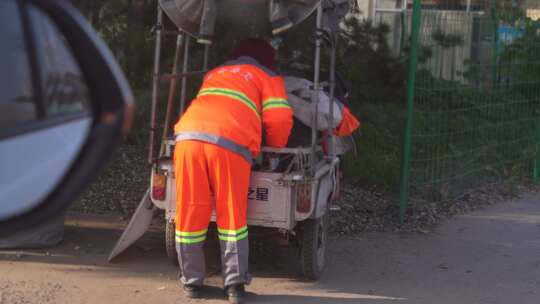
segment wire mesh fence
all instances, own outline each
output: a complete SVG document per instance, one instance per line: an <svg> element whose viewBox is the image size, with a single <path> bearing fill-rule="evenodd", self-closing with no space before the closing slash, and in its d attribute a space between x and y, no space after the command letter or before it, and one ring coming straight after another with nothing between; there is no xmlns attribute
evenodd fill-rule
<svg viewBox="0 0 540 304"><path fill-rule="evenodd" d="M407 106L403 108L405 120L399 120L404 135L396 135L397 144L404 143L402 153L394 156L401 158L401 178L398 185L403 217L407 203L440 202L451 201L467 194L472 190L494 183L506 184L525 179L540 180L540 1L534 0L405 0L379 0L374 3L373 21L377 24L385 24L388 30L386 41L395 56L403 58L409 63L407 97ZM388 149L379 154L385 156ZM394 174L396 167L391 167Z"/></svg>
<svg viewBox="0 0 540 304"><path fill-rule="evenodd" d="M540 26L534 7L524 1L422 1L417 39L412 39L418 50L414 55L419 62L414 68L416 80L411 89L415 97L408 101L414 103L407 115L411 119L410 146L405 148L403 165L409 168L400 190L406 194L401 201L441 201L450 200L465 194L471 189L487 184L532 177L538 179L538 166L540 82ZM410 9L404 15L406 19L404 32L410 35L413 15Z"/></svg>

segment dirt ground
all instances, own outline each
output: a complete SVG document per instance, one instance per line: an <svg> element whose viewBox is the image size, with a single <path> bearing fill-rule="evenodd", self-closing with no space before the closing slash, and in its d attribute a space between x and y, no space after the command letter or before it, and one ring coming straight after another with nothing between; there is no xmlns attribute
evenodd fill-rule
<svg viewBox="0 0 540 304"><path fill-rule="evenodd" d="M480 303L485 304L505 303L540 304L540 194L530 194L519 200L491 206L485 210L457 217L444 223L429 234L368 233L357 239L331 239L327 271L319 282L304 282L300 276L295 251L270 243L252 253L251 268L255 279L248 288L250 303L424 303ZM12 251L0 252L0 304L27 304L50 303L66 304L99 303L131 304L146 303L226 303L220 289L221 279L215 272L215 266L210 256L207 300L187 300L182 295L176 277L176 270L165 257L163 234L160 230L152 230L111 264L105 260L126 223L113 216L92 216L71 214L66 227L65 240L60 246L46 250Z"/></svg>

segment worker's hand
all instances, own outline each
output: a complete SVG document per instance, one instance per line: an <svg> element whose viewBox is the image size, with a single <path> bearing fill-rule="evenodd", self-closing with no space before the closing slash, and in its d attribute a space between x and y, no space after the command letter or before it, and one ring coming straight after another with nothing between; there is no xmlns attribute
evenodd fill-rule
<svg viewBox="0 0 540 304"><path fill-rule="evenodd" d="M277 157L273 158L270 158L269 161L269 166L271 171L272 171L276 170L279 165L280 161L281 160Z"/></svg>
<svg viewBox="0 0 540 304"><path fill-rule="evenodd" d="M265 159L266 159L270 170L272 171L276 170L279 164L280 158L279 160L279 155L278 153L274 153L268 152L270 153L265 153Z"/></svg>
<svg viewBox="0 0 540 304"><path fill-rule="evenodd" d="M265 157L268 159L275 158L279 158L279 154L277 153L271 152L267 152L266 154L265 152Z"/></svg>

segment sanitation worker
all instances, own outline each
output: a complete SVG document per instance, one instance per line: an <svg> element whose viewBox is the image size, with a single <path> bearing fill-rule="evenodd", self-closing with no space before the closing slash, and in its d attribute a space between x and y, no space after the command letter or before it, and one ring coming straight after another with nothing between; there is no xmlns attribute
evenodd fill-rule
<svg viewBox="0 0 540 304"><path fill-rule="evenodd" d="M292 127L293 112L288 103L283 79L274 72L275 50L265 40L247 39L238 44L233 55L234 59L212 70L205 75L201 89L185 113L175 126L176 143L174 157L176 176L176 244L184 293L191 298L200 297L205 275L205 264L203 247L212 210L216 210L218 233L221 248L222 270L225 292L231 303L242 303L245 294L244 285L250 282L248 270L248 249L247 202L252 160L259 154L263 137L266 145L276 147L285 147Z"/></svg>

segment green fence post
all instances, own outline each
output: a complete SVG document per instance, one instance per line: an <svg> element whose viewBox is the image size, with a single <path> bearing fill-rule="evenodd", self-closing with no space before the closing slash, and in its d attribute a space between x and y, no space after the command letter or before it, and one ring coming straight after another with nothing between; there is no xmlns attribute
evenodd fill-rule
<svg viewBox="0 0 540 304"><path fill-rule="evenodd" d="M411 150L412 130L414 107L414 99L416 75L417 64L418 40L419 32L421 21L421 0L414 0L412 19L411 40L411 44L408 67L407 96L407 113L402 158L401 167L400 190L400 196L399 200L400 208L400 220L402 224L405 219L405 213L407 206L409 182Z"/></svg>
<svg viewBox="0 0 540 304"><path fill-rule="evenodd" d="M538 184L540 177L540 101L538 107L537 111L539 111L537 119L536 138L535 142L536 152L536 157L534 162L533 175L533 183Z"/></svg>

